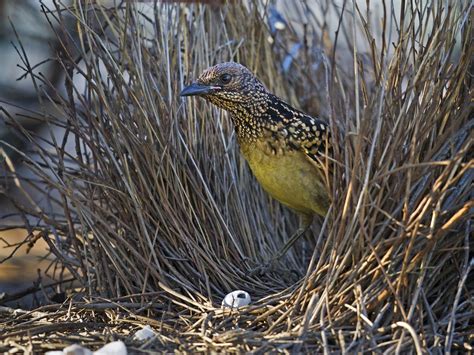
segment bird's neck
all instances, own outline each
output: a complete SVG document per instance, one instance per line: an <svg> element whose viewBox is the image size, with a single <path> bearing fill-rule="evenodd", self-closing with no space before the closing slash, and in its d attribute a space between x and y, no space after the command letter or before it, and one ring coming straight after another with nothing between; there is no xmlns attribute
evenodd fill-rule
<svg viewBox="0 0 474 355"><path fill-rule="evenodd" d="M218 106L228 111L234 124L237 135L240 140L252 141L268 134L268 132L276 132L281 127L292 120L299 111L295 109L285 102L276 96L267 92L262 93L258 93L242 102L219 102Z"/></svg>
<svg viewBox="0 0 474 355"><path fill-rule="evenodd" d="M240 140L254 140L263 136L268 123L269 118L266 114L266 108L263 104L258 107L239 107L228 110L234 125L236 133Z"/></svg>

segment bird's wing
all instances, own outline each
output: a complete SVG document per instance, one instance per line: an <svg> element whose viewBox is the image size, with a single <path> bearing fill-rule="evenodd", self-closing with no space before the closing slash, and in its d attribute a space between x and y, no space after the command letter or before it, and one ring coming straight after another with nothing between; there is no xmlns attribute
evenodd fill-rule
<svg viewBox="0 0 474 355"><path fill-rule="evenodd" d="M329 131L327 123L309 116L302 114L290 122L289 123L287 129L290 134L288 135L289 143L293 147L303 151L307 156L316 161L323 155L325 155L329 148Z"/></svg>
<svg viewBox="0 0 474 355"><path fill-rule="evenodd" d="M326 154L329 147L329 128L327 123L321 120L312 117L300 111L293 108L272 94L272 105L267 109L272 123L269 127L272 139L276 146L288 146L290 149L302 151L313 161L318 161L321 156ZM272 146L271 150L274 154L278 149Z"/></svg>

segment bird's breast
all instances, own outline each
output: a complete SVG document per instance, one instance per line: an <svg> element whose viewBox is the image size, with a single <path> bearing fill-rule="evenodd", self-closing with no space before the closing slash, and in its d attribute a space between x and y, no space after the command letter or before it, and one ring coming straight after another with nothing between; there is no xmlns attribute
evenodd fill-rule
<svg viewBox="0 0 474 355"><path fill-rule="evenodd" d="M277 142L270 142L266 139L258 139L251 142L240 142L241 151L248 162L251 169L256 178L265 190L273 197L289 207L301 213L325 215L328 207L328 199L325 186L322 180L322 175L315 164L310 162L307 156L301 151L292 149Z"/></svg>

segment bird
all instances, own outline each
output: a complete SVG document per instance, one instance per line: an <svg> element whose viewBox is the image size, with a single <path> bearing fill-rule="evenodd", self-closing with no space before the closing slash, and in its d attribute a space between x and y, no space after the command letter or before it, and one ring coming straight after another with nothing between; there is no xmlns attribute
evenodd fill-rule
<svg viewBox="0 0 474 355"><path fill-rule="evenodd" d="M210 67L203 71L196 80L182 90L180 96L197 96L228 112L233 123L240 150L257 180L266 192L275 199L297 213L300 217L299 228L293 233L285 244L273 257L267 265L266 269L283 256L302 235L310 228L315 215L326 216L330 203L329 195L325 177L323 158L328 156L330 149L330 134L328 122L315 118L291 106L282 99L271 93L257 77L244 65L234 62L224 62Z"/></svg>

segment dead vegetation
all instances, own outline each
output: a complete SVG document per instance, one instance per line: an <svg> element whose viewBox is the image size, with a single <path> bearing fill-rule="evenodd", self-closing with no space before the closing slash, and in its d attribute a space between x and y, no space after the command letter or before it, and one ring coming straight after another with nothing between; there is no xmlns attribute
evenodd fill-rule
<svg viewBox="0 0 474 355"><path fill-rule="evenodd" d="M48 272L57 281L68 278L61 291L67 292L65 304L47 304L29 313L1 309L2 351L12 347L44 350L79 341L94 347L114 338L123 339L131 349L205 351L389 351L472 351L473 308L472 255L472 122L470 101L472 93L472 5L467 1L454 2L447 8L442 0L419 5L403 1L397 9L384 0L379 18L350 1L341 7L328 0L309 5L296 1L292 22L289 14L285 30L271 32L268 28L270 9L259 1L223 5L123 3L113 8L81 1L44 10L62 43L55 59L65 71L64 88L55 88L47 83L18 44L26 72L38 89L40 100L55 103L57 114L25 113L48 124L52 134L46 139L24 129L4 110L7 121L34 149L18 153L35 178L18 176L8 163L9 177L25 198L13 200L28 232L40 231L55 260ZM299 280L288 279L277 272L261 277L247 275L249 269L269 258L296 226L295 217L263 193L240 156L227 115L199 100L183 100L178 94L183 85L209 65L233 59L246 65L273 91L315 116L319 115L331 122L334 150L331 181L332 207L327 219L314 226L312 235L291 250L281 264L282 270L295 270ZM239 311L220 310L222 296L238 288L251 293L252 305ZM153 341L138 345L129 338L132 330L149 323L159 334ZM330 10L339 14L336 34L333 39L320 15ZM29 197L33 190L42 194L41 202ZM68 20L76 23L73 31L67 29Z"/></svg>

